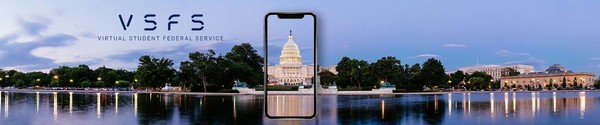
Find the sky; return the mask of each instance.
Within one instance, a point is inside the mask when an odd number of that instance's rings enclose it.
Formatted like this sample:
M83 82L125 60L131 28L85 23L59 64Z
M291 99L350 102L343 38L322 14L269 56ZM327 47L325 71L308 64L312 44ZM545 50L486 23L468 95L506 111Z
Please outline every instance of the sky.
M283 1L277 0L255 1L234 1L230 0L216 1L143 1L139 0L127 1L107 0L69 1L63 0L51 1L22 0L18 1L4 1L0 6L0 68L24 71L48 71L52 68L63 65L72 66L86 64L93 68L103 66L133 70L137 67L139 57L145 54L173 59L177 68L181 61L187 60L187 54L196 51L206 52L209 48L223 54L229 51L232 46L241 43L251 43L262 55L264 15L271 11L312 11L318 16L319 64L323 66L335 65L344 56L373 62L384 56L394 56L406 64L422 63L427 59L432 57L441 60L448 72L462 67L487 64L525 64L534 66L535 70L544 70L552 64L560 64L574 71L600 73L600 50L596 49L600 40L600 1L530 0L526 1L518 0L487 1L473 0L395 0L369 1L347 0L315 1ZM221 35L225 37L225 41L179 42L156 41L150 42L128 42L100 41L95 38L101 35ZM203 14L204 30L197 32L186 30L192 26L189 17L197 12ZM149 32L142 29L148 24L143 22L143 15L155 12L158 23L156 31ZM174 13L181 14L180 23L171 31L165 30L168 16ZM134 15L130 29L123 31L118 14ZM300 29L296 32L309 32Z

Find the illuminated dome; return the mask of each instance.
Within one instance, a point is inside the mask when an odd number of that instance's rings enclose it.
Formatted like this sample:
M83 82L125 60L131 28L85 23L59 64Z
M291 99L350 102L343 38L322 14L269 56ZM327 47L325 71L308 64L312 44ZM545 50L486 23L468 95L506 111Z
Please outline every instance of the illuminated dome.
M281 52L280 60L280 64L301 64L302 57L301 57L299 49L296 43L294 42L291 30L290 29L290 33L288 41L285 43Z

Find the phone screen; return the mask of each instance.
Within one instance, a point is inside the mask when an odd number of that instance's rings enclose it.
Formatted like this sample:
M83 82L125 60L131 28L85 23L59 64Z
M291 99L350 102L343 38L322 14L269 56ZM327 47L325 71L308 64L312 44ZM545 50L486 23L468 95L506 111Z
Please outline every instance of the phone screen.
M317 76L316 31L316 18L314 14L310 13L268 13L265 18L265 64L267 64L265 72L265 109L266 115L270 118L313 118L316 113L316 96L317 86L316 81Z

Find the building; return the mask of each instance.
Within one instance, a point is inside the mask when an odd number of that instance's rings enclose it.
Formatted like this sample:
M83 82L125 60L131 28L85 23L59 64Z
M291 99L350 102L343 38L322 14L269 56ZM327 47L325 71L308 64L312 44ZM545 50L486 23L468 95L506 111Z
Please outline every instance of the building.
M331 65L333 66L323 67L319 67L319 72L322 72L327 71L332 72L332 73L337 75L338 73L336 69L337 65Z
M300 55L300 51L298 45L294 41L291 30L287 42L285 43L281 52L279 63L278 65L268 65L267 71L268 79L268 84L273 85L312 85L313 81L315 64L307 65L302 64L302 56Z
M523 74L516 76L501 77L501 88L509 87L513 88L515 87L519 88L529 86L535 88L540 86L543 88L548 89L553 86L557 88L563 83L563 79L565 79L568 86L573 86L573 83L578 82L576 83L585 86L593 85L595 78L595 74L587 72L574 72L565 68L559 64L554 64L544 71L540 72L535 72Z
M507 68L511 68L514 69L522 74L524 74L534 72L534 70L533 66L526 65L520 64L516 64L514 65L485 65L466 67L460 68L458 69L462 71L465 73L471 74L478 71L487 73L488 74L492 76L494 80L497 80L501 78L503 72L502 71Z

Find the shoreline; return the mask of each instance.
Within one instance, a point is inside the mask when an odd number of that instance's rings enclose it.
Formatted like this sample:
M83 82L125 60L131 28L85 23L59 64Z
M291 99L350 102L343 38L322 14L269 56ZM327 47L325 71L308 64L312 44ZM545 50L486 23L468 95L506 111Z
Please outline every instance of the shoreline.
M166 92L144 91L102 91L80 90L45 90L23 89L0 89L1 92L9 92L30 93L34 93L38 92L43 93L54 93L52 92L66 93L70 92L77 93L143 93L170 94L193 95L220 96L224 96L245 95L264 95L264 92L256 93L217 93L211 92L207 93L199 92ZM474 93L478 94L483 93L502 93L506 92L510 93L514 92L515 93L525 93L538 92L542 93L563 92L600 92L600 90L553 90L549 91L464 91L442 92L411 92L389 93L375 93L368 91L369 92L363 91L344 91L333 93L316 93L319 95L422 95L443 94L449 94ZM309 93L279 93L275 92L274 95L312 95Z

